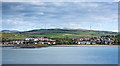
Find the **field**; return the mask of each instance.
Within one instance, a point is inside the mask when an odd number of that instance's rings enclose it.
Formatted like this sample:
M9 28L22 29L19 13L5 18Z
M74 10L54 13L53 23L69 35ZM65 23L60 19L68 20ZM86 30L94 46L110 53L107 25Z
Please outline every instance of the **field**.
M29 37L34 38L40 37L55 38L71 38L69 39L74 38L78 38L93 37L101 36L110 35L117 35L117 33L115 32L101 31L86 30L76 29L72 30L74 29L37 29L39 30L35 30L20 32L8 32L10 33L3 32L2 35L3 39L18 40L24 40L24 38L31 38Z
M13 40L24 40L24 38L28 38L28 36L18 34L12 33L3 33L2 36L3 40L2 38L2 41Z
M118 34L114 32L100 31L94 31L90 30L92 31L88 30L79 30L75 29L77 30L69 29L42 29L38 30L33 30L25 32L19 33L21 34L28 35L26 36L38 37L42 37L55 38L79 38L92 37L100 36L107 35L116 35Z

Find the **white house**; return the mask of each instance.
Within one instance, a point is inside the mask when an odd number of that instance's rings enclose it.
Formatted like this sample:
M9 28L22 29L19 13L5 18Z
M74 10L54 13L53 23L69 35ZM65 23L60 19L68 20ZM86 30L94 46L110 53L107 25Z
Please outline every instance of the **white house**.
M82 42L78 42L78 44L91 44L91 43L87 41L88 42L84 41Z

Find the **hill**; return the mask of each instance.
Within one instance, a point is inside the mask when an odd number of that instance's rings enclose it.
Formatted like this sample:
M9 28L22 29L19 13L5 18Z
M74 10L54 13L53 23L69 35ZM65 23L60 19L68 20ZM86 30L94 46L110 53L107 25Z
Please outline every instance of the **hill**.
M93 37L101 36L110 35L117 35L118 33L117 32L103 31L88 30L80 29L37 29L37 30L23 31L25 32L15 31L7 30L7 33L6 30L3 30L1 36L3 39L3 41L16 40L24 40L24 38L33 38L40 37L55 38L62 38L60 39L65 38L78 38Z
M17 32L17 34L28 35L26 36L37 37L42 37L55 38L66 38L64 37L73 38L86 37L102 36L105 35L117 35L117 32L103 31L90 30L78 29L36 29L38 30L33 30L22 32Z
M20 31L14 30L4 30L0 31L0 32L5 33L6 32L7 33L18 32Z

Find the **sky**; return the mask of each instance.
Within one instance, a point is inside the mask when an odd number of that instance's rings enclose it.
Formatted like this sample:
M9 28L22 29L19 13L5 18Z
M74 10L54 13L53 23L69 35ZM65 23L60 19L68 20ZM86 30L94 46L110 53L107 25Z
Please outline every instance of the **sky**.
M11 30L26 31L36 29L42 29L59 28L63 28L80 29L87 29L108 31L112 31L116 32L118 29L118 3L116 2L3 2L2 5L2 30ZM91 29L90 27L91 25Z

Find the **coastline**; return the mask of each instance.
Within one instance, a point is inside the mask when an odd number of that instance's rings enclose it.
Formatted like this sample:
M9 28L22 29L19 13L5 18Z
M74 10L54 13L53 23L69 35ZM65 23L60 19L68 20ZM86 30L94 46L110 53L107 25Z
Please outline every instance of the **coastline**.
M51 46L54 47L120 47L120 45L53 45L55 46Z
M120 47L120 45L53 45L51 46L46 46L49 47ZM6 45L4 45L0 46L1 47L12 47L17 48L15 47L19 48L17 47L21 48L18 46L10 45L4 46ZM41 47L31 47L34 48L43 48L45 46ZM32 48L30 47L23 47L26 48Z

